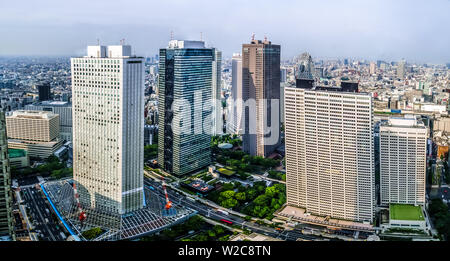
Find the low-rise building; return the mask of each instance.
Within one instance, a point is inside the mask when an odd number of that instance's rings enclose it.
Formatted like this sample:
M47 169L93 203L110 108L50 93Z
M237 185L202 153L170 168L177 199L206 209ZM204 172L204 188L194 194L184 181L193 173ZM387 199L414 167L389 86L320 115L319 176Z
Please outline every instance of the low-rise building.
M13 149L9 148L8 151L9 158L10 160L10 166L15 168L17 169L24 168L30 166L29 158L26 150L20 149Z

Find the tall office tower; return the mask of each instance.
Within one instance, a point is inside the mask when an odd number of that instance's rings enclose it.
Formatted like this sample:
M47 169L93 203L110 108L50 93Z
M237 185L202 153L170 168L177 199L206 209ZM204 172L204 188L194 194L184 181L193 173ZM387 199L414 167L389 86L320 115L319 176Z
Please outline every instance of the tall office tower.
M386 205L393 203L424 205L425 201L426 169L426 150L428 130L421 119L414 118L392 118L380 125L380 173L381 195L381 204Z
M242 57L240 53L234 53L232 59L232 75L231 98L231 102L229 105L229 121L227 125L227 132L233 134L242 134L242 122L243 100L242 77Z
M212 107L210 103L212 90L212 77L213 49L206 48L203 41L189 41L171 40L167 48L160 49L159 69L159 95L158 110L159 114L158 137L158 163L165 171L177 175L183 175L208 166L211 162L211 152L210 147L212 127L211 120L211 110L207 110Z
M131 46L127 45L117 46L87 46L87 56L76 58L71 58L73 107L73 160L74 178L79 192L81 204L89 208L113 214L123 214L139 209L143 207L143 155L144 105L144 59L131 54Z
M376 73L376 67L377 69L376 64L375 62L371 62L369 68L369 73L372 75Z
M316 72L314 65L314 63L310 54L306 52L302 54L301 54L298 61L297 68L297 75L296 75L298 79L314 79Z
M211 97L213 104L212 108L213 110L211 114L212 122L212 135L216 135L223 134L223 125L221 95L222 71L222 52L217 50L216 48L212 48L213 53L212 70L212 92Z
M342 88L324 87L310 89L291 87L285 87L285 131L287 204L305 209L309 213L316 215L361 222L372 222L374 213L375 195L375 182L373 141L373 114L372 99L369 94L342 91Z
M59 115L60 127L60 139L68 141L72 141L72 104L68 102L60 101L45 101L36 103L33 104L25 105L24 109L27 110L45 111L49 111Z
M37 86L39 95L39 101L46 101L51 100L51 95L50 84L48 83L42 83L44 84L40 84Z
M288 87L288 83L281 83L280 86L280 122L283 123L284 123L284 89L287 85Z
M10 165L8 155L8 146L7 139L5 115L3 111L0 111L0 236L10 236L13 241L14 239L14 229L12 213L12 193L11 188Z
M322 78L324 77L324 72L325 68L323 67L316 67L315 70L315 75L316 73L317 77Z
M250 44L243 44L242 53L242 79L243 99L245 103L250 104L252 100L256 102L255 110L251 109L250 106L245 106L243 111L244 123L243 147L244 151L254 156L268 157L279 145L280 141L279 129L280 130L280 106L279 102L280 96L280 45L275 45L268 41L252 40Z
M287 81L287 69L285 68L281 68L280 71L280 83L283 83Z
M407 61L403 60L399 62L397 66L397 77L403 80L405 78L406 66L406 62Z

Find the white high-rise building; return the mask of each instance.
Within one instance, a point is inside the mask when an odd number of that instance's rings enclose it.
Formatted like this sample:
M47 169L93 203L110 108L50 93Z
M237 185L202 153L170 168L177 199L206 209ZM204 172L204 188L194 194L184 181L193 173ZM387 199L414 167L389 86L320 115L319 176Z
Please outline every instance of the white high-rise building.
M217 48L212 48L213 52L212 71L212 93L211 97L213 102L211 118L212 118L212 135L217 135L223 133L223 122L221 97L222 69L222 52L216 49Z
M402 80L405 78L406 66L406 62L407 61L403 60L399 62L397 66L397 77Z
M421 205L425 204L426 168L426 151L428 131L422 120L413 118L392 118L380 125L380 166L381 204L386 205L393 203Z
M372 75L376 73L377 65L375 62L371 62L369 68L369 73Z
M228 128L227 132L233 134L238 134L242 133L242 125L243 103L242 76L242 57L240 53L234 53L232 59L232 75L231 98L231 104L229 104L229 118L228 116L229 121L227 124L227 128Z
M373 109L371 96L363 93L335 91L329 88L306 89L286 86L284 98L285 116L286 175L287 204L296 207L305 209L307 213L320 216L363 222L372 222L374 213L375 197L375 178L373 144Z
M73 110L73 157L74 181L76 182L82 206L108 213L124 214L139 209L143 207L143 155L144 105L144 59L131 54L131 46L127 45L117 46L87 46L88 56L77 58L71 58Z

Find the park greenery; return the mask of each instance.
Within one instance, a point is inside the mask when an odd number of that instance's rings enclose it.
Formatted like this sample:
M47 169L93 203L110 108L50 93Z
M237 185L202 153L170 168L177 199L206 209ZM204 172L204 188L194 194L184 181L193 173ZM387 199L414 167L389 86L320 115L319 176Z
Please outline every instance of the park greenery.
M182 241L228 241L230 237L232 234L229 230L220 225L214 225L211 229L204 231L201 232L189 238L184 238L180 240Z
M450 214L449 210L448 205L443 202L442 199L437 198L439 199L432 199L430 204L429 207L428 211L431 217L434 221L435 226L440 235L445 239L448 240L450 235Z
M13 178L19 177L23 177L31 175L39 175L47 177L48 176L58 179L65 177L70 177L73 173L73 168L67 168L65 162L60 162L58 158L52 155L46 159L44 163L39 165L36 167L28 167L21 169L12 168L11 171Z
M249 172L263 171L269 168L272 168L280 165L280 161L272 159L259 156L252 156L244 152L239 150L235 151L227 150L220 150L216 157L217 162L228 167L232 170L234 170L239 174Z
M286 174L281 172L270 170L268 172L268 177L270 178L279 180L286 181Z
M82 231L82 236L88 240L91 240L96 238L101 234L104 232L101 228L97 227L90 229L83 232Z
M226 229L222 226L218 225L213 226L205 222L201 216L197 215L192 217L185 222L164 230L158 234L148 236L141 238L141 241L173 241L177 240L186 241L227 241L229 237L232 233ZM192 236L188 236L191 234L192 232Z
M151 144L153 145L148 145L144 146L144 160L145 162L152 159L156 158L158 154L158 144Z
M225 208L229 208L253 217L264 218L271 220L273 217L273 213L279 209L286 201L285 190L285 184L278 184L268 187L264 181L254 182L253 187L247 187L238 182L230 183L223 183L220 188L208 194L207 198Z
M218 149L218 145L222 143L229 143L233 145L234 146L240 146L242 145L242 141L236 134L230 135L232 134L227 134L223 135L217 135L212 137L211 141L211 145L213 149Z

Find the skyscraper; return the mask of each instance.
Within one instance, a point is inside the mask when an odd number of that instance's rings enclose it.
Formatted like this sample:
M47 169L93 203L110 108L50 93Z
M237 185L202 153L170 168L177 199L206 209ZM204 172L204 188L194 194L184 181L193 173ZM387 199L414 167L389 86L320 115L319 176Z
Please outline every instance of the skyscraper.
M314 79L316 72L315 68L314 63L310 54L306 52L299 56L298 63L296 69L296 75L298 79Z
M372 75L376 73L377 64L375 62L371 62L369 68L369 73Z
M8 155L8 147L6 131L6 124L4 112L0 110L0 236L10 236L14 241L14 236L12 210L12 193L11 188L10 165Z
M279 145L280 139L280 106L279 102L280 96L280 45L275 45L268 41L252 40L250 44L243 44L242 51L242 77L243 99L247 106L243 107L244 127L243 145L244 151L254 156L268 157ZM255 109L250 108L252 101L255 102Z
M82 205L86 207L108 213L123 214L142 208L143 204L143 155L144 105L144 59L131 54L131 46L127 45L117 46L87 46L87 56L76 58L71 58L73 107L73 157L74 181L76 182Z
M287 204L305 209L309 214L361 222L371 222L374 214L375 186L374 158L373 147L373 125L372 98L368 94L353 92L346 88L318 87L307 89L286 86L285 91L285 127Z
M280 71L280 83L285 83L287 80L287 69L285 68L281 68Z
M166 171L176 175L183 175L208 166L211 161L211 153L210 146L212 129L211 118L212 109L211 98L212 78L213 49L206 48L203 41L187 41L171 40L167 48L160 49L159 80L159 96L158 109L159 113L158 140L158 165Z
M212 135L217 135L223 133L223 129L222 106L221 99L222 65L221 67L222 61L222 55L221 51L217 50L216 48L212 48L213 53L212 70L212 95L211 95L213 103L212 107L213 111L211 115L212 119L212 124L213 128L212 131Z
M401 79L402 81L405 77L406 66L406 62L407 61L403 60L399 62L397 66L397 77Z
M40 84L37 86L39 94L39 101L46 101L51 100L51 96L50 85L49 83L42 83L44 84Z
M227 123L228 133L237 134L242 133L242 113L243 109L242 105L243 101L242 76L242 57L240 53L234 53L232 59L232 75L231 98L231 104L229 104L229 122Z
M380 125L380 172L381 204L386 205L393 203L421 205L425 205L426 167L426 148L428 131L421 119L413 118L392 118Z

